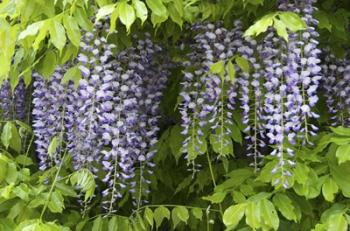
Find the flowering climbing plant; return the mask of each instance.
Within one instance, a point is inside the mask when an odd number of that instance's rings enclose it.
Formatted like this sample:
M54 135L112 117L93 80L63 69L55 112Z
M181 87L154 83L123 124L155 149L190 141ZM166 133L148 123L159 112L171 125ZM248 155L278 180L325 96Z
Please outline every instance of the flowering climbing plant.
M282 230L347 231L350 225L350 73L350 3L345 0L144 0L0 0L0 230L9 231L64 231L224 230Z

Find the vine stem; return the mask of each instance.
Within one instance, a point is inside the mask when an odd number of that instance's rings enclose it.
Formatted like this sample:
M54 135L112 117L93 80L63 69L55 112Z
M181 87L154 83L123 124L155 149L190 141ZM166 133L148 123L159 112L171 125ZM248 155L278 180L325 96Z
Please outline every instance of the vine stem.
M210 158L209 152L207 150L206 154L208 162L208 164L212 180L212 182L215 188L217 186L213 170L212 165ZM219 210L222 217L223 215L223 211L221 203L219 203Z
M67 152L65 152L63 156L57 171L55 175L54 181L53 182L50 188L49 194L45 204L43 208L40 216L40 220L42 220L42 218L48 206L48 204L52 195L54 189L58 180L59 174L63 166L65 155L66 157Z

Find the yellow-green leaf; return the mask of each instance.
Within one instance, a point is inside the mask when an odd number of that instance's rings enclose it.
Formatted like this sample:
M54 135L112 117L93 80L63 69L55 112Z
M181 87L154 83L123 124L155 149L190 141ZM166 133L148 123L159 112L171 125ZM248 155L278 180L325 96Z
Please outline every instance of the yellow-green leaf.
M126 26L127 30L128 33L130 30L131 25L133 24L136 18L135 15L135 11L133 7L126 2L121 2L117 5L119 17L121 22Z
M66 44L66 39L65 30L61 23L57 20L53 20L50 24L51 24L49 30L50 36L50 40L55 47L60 51L62 51L62 50Z
M223 221L226 226L234 227L237 226L241 219L243 218L247 204L243 203L242 204L238 204L230 207L226 209L223 215Z
M322 187L322 193L323 195L326 200L332 202L334 199L335 195L338 191L339 190L338 186L334 180L329 176L328 175Z

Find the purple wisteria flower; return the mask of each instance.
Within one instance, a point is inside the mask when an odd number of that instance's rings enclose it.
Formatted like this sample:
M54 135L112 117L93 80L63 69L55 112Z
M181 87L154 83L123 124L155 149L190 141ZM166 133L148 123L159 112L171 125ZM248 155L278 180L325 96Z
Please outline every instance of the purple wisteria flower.
M19 120L24 121L26 116L26 92L25 85L23 79L20 79L15 88L14 91L12 91L10 83L8 80L4 80L1 85L0 91L1 99L0 101L2 118L5 120Z
M345 54L345 57L341 58L337 58L334 54L332 54L328 48L323 51L324 55L324 63L322 67L324 77L322 81L322 86L325 92L326 102L331 119L331 126L343 126L347 127L350 126L350 101L349 97L350 91L350 63L347 58L348 56L348 50Z
M210 136L212 141L218 142L213 150L223 156L232 154L232 141L230 136L232 125L232 112L235 108L237 94L235 85L229 77L227 72L220 74L215 74L210 72L211 66L217 62L222 61L226 64L237 52L237 48L240 44L238 30L229 31L219 24L216 25L209 23L197 24L193 28L197 33L191 46L192 51L188 56L191 63L190 71L185 71L183 80L181 84L182 88L180 95L182 99L180 110L182 121L182 133L185 137L182 151L188 155L185 155L190 164L199 154L203 154L207 148L207 137Z
M290 168L295 165L294 161L289 159L294 156L293 150L287 147L286 142L293 144L300 142L303 144L310 143L309 135L313 136L318 129L310 123L310 119L319 117L312 109L316 104L318 100L317 91L321 77L320 74L321 69L319 56L320 51L317 47L318 43L316 39L319 36L315 28L318 23L313 17L313 13L315 9L313 6L314 1L299 1L301 2L279 1L279 9L293 12L301 14L307 26L306 30L297 33L289 32L289 42L287 43L276 36L275 32L271 30L264 40L261 51L261 56L264 64L266 81L264 84L266 90L265 103L266 135L270 143L276 146L275 150L270 154L277 157L280 160L272 172L280 174L274 185L281 185L286 188L290 188L289 177L291 175Z

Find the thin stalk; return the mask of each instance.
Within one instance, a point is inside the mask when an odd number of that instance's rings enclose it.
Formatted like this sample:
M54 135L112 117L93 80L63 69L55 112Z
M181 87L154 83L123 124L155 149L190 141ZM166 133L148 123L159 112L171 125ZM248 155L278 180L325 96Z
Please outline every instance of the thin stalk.
M66 157L67 152L65 152L63 156L57 171L55 175L54 181L53 182L50 188L48 198L46 201L44 206L41 212L40 219L41 221L43 217L43 215L44 215L49 203L51 197L54 189L58 180L59 174L63 166L65 155Z
M208 164L211 176L212 182L215 188L217 186L213 170L212 165L210 158L209 152L207 150L206 154L208 162ZM223 211L221 203L219 203L219 210L222 217L223 215Z

